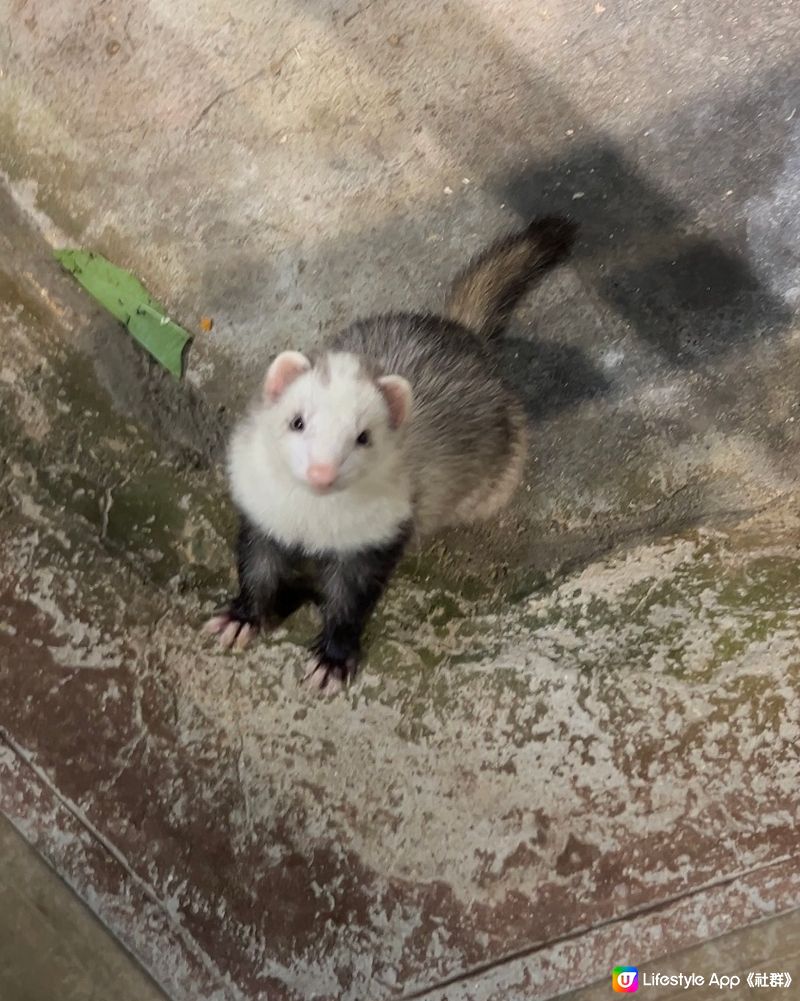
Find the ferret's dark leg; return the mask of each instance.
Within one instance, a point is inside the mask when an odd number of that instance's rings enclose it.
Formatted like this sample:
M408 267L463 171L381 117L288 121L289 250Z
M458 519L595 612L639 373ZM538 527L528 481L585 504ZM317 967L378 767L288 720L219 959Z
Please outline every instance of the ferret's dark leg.
M207 631L217 635L222 646L244 649L263 623L272 616L283 618L302 604L300 590L284 583L291 569L289 554L279 545L253 527L246 518L241 516L236 548L239 592L225 607L209 620L206 626Z
M356 669L361 650L361 637L367 621L382 595L387 584L401 557L410 534L406 528L388 545L364 550L350 556L332 558L323 565L321 576L321 607L323 618L323 627L312 648L315 657L305 678L309 686L335 693Z

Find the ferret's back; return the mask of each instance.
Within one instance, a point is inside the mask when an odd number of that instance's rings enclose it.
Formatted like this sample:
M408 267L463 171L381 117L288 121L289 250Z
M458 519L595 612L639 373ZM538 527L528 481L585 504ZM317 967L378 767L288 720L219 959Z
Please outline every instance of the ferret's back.
M445 524L465 520L455 513L465 498L478 494L486 484L502 478L521 436L523 420L519 404L498 375L494 359L483 338L450 321L427 315L394 314L357 322L336 336L327 346L332 350L350 351L362 357L379 374L399 374L410 382L414 398L412 418L406 433L406 453L417 490L422 530L432 530Z

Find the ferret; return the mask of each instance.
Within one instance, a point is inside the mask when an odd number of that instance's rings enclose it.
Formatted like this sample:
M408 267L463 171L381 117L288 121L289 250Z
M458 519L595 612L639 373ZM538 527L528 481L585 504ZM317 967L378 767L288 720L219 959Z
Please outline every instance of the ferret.
M350 679L359 663L363 630L412 538L420 540L448 526L489 519L507 505L521 478L527 447L526 422L522 404L497 373L490 343L504 330L516 302L533 281L567 255L575 239L575 225L563 219L543 218L489 246L458 275L448 293L442 315L394 313L359 320L334 336L314 356L288 350L277 355L268 368L257 397L230 437L227 467L230 491L239 519L237 547L238 594L205 625L225 648L244 649L260 628L280 621L311 600L321 609L322 625L304 681L313 688L336 692Z

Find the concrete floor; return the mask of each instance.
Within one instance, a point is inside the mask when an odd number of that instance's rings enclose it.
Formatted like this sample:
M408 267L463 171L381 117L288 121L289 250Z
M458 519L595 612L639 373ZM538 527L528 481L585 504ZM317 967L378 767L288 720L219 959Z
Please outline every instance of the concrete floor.
M542 998L592 982L611 957L664 955L800 905L797 787L800 783L800 422L798 38L793 4L520 3L145 1L132 5L0 1L0 325L3 341L0 390L0 807L176 999ZM228 422L277 346L304 347L347 318L376 308L435 305L447 278L485 239L538 211L571 213L582 224L576 254L528 299L502 348L505 371L525 398L533 432L527 480L510 511L494 525L449 535L407 560L371 631L367 668L348 696L322 705L297 690L311 619L303 615L238 659L200 644L195 629L229 584L232 523L218 464ZM184 384L163 375L52 263L51 247L82 243L133 269L186 327L210 314L214 333L195 337Z
M69 1001L104 1001L112 994L119 1001L165 1001L165 996L76 896L41 860L6 820L0 819L0 996L5 1001L39 1001L53 997ZM711 974L740 976L742 986L726 992L726 997L758 997L758 992L744 988L748 972L789 972L794 979L800 978L800 911L796 911L641 967L641 973L700 974L708 980ZM608 974L596 985L561 996L563 1001L601 1001L609 996ZM719 987L693 987L691 998L700 1001L719 997ZM671 1001L686 994L683 988L672 991L658 990L661 1001Z

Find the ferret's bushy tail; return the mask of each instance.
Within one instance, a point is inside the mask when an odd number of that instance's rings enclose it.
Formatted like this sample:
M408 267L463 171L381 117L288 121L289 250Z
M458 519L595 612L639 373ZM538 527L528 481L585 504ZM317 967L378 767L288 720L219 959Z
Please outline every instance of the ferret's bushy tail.
M450 319L487 337L497 336L503 331L519 298L543 273L567 256L573 246L578 226L565 218L545 217L534 221L524 230L496 241L469 263L453 282L445 304L445 315Z

